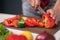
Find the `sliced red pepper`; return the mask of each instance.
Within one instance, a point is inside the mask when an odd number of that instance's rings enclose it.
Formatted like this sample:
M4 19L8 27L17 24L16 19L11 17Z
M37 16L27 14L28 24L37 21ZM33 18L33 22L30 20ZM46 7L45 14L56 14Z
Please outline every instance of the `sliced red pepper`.
M36 18L28 18L25 23L27 23L25 24L29 27L33 27L40 26L38 27L43 26L44 26L43 22L40 22L40 20Z
M39 22L38 25L38 27L44 27L44 23L43 22Z
M3 24L10 27L17 27L18 18L19 19L22 17L19 15L14 16L16 17L9 18L5 20L4 20Z
M35 26L42 27L44 26L44 23L38 19L36 18L32 18L32 22L33 22Z
M18 28L18 24L17 26L18 20L15 20L12 22L13 26L13 27Z
M12 21L11 19L6 19L3 23L4 25L9 26L13 26Z
M37 25L40 20L39 20L36 18L31 18L32 23L36 26L37 26Z
M32 21L31 18L27 18L27 21L26 19L25 24L29 27L34 27L35 26Z

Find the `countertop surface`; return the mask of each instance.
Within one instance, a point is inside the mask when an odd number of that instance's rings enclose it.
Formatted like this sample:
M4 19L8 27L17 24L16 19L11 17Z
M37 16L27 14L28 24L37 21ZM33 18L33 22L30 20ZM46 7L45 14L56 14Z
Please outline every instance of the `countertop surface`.
M56 25L53 29L49 29L41 28L19 28L17 29L19 30L27 30L35 33L39 33L45 31L46 31L53 35L54 33L54 36L57 36L57 38L60 38L60 21L57 26ZM15 15L8 14L4 14L0 13L0 23L4 21L4 19L11 18L9 17L14 17ZM12 29L16 29L18 28L15 28Z

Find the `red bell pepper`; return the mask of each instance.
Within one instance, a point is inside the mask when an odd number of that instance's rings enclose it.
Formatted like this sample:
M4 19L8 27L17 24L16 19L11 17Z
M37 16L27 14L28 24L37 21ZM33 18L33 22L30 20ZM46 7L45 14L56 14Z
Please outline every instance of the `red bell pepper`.
M22 35L18 35L12 34L10 35L8 35L6 39L7 40L26 40L28 39L24 36Z
M44 23L45 28L53 28L55 24L55 19L53 19L50 15L52 14L44 14L42 17L42 19Z

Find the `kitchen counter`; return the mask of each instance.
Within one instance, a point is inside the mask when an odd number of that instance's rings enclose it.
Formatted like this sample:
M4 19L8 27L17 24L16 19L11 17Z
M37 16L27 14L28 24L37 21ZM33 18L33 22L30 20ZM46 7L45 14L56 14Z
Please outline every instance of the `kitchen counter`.
M56 26L52 29L40 28L19 28L17 29L19 30L25 30L23 31L27 30L35 33L39 33L45 31L46 31L53 35L53 33L56 37L59 33L59 38L60 36L60 21L57 26ZM0 13L0 23L4 21L3 20L7 18L14 17L15 15L8 14L4 14ZM18 28L15 28L12 29L16 29ZM8 28L9 28L9 27L8 26ZM12 28L12 27L11 26L11 28Z

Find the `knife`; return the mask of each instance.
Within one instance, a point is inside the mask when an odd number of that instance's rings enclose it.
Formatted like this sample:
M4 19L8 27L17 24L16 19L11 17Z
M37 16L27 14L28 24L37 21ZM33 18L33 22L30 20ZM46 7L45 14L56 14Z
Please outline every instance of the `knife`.
M41 14L45 14L46 13L39 5L38 9L40 13Z
M34 12L37 12L37 15L41 15L40 16L46 13L40 6L36 9L38 9L39 13L36 11ZM32 8L33 8L33 7L32 6Z

